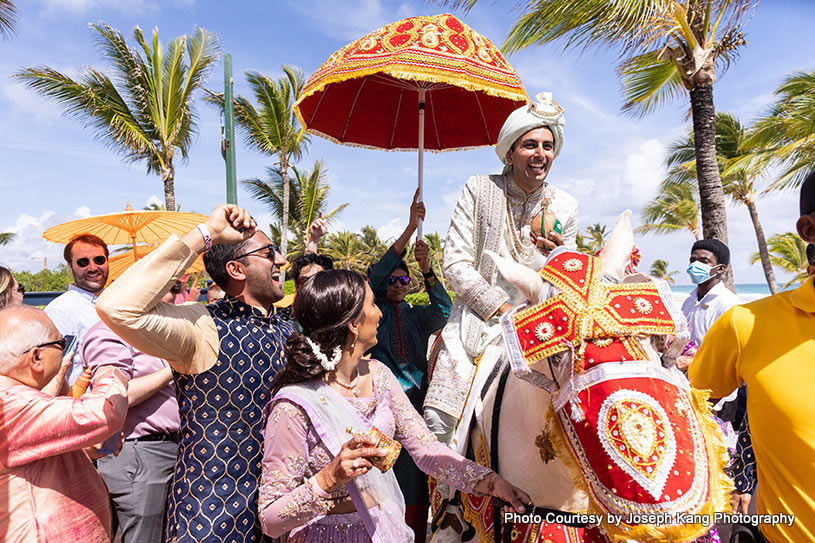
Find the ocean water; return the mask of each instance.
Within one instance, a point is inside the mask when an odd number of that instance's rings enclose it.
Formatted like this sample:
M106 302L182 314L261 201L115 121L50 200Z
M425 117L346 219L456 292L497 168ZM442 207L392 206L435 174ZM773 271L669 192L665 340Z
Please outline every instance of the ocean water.
M769 288L766 283L760 283L758 284L737 284L736 287L737 294L744 303L750 302L771 295ZM671 285L670 287L675 299L680 300L684 300L696 286L684 283L679 285ZM796 288L797 285L792 285L791 288ZM780 288L783 290L780 284Z

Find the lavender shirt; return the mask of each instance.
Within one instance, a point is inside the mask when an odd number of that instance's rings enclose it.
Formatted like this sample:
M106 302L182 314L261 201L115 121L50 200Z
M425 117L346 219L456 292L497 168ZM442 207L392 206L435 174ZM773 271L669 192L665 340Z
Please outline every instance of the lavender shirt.
M148 355L133 348L100 321L90 328L85 335L82 348L82 357L85 367L92 367L95 374L97 367L109 365L120 369L128 379L145 376L169 366L165 360ZM171 433L178 432L180 421L174 383L171 381L146 400L129 408L123 430L125 439L134 438L155 433Z

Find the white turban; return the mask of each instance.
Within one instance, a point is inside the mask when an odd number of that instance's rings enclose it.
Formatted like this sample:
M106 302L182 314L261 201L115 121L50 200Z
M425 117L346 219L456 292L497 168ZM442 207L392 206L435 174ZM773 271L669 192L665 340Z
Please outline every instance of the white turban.
M552 132L554 139L554 157L558 156L563 146L565 121L564 111L552 97L551 93L546 92L537 94L534 101L513 111L502 126L496 146L496 153L502 162L506 164L506 154L515 142L525 133L539 127L548 127Z

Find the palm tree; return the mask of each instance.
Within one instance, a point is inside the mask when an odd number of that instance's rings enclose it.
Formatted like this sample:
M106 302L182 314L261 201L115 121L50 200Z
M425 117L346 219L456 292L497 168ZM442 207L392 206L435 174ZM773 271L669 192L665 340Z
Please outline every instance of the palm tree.
M588 239L587 243L584 238L584 242L586 247L590 253L595 253L604 247L605 239L607 234L606 229L607 229L606 225L601 225L600 223L596 223L586 228L586 236Z
M673 276L678 273L676 270L668 272L669 263L665 260L657 259L652 264L650 271L650 275L656 278L664 279L666 281L671 284L675 284L675 280Z
M48 66L30 67L15 74L26 86L60 103L65 114L83 119L85 124L94 128L98 138L123 155L127 161L146 161L148 172L159 174L163 180L166 209L175 209L174 178L175 174L174 157L178 151L185 160L196 131L196 118L192 107L193 93L201 87L213 64L218 58L218 45L215 35L199 27L192 35L181 36L171 41L166 48L158 39L158 30L154 28L151 45L147 43L140 27L134 27L133 34L139 48L130 49L120 32L103 23L90 25L98 33L97 41L101 54L111 65L111 76L91 67L86 68L78 81Z
M5 233L0 233L0 246L6 245L10 243L14 238L17 234L10 232L3 232Z
M0 37L6 38L15 33L14 25L15 25L17 18L15 3L11 0L0 0Z
M634 232L643 233L670 234L678 231L687 230L692 234L696 240L700 239L698 219L699 214L698 205L698 193L693 185L686 183L677 183L663 182L660 186L658 194L654 199L644 207L641 213L641 224Z
M364 273L370 263L366 249L358 234L347 231L343 231L330 234L327 243L327 247L325 254L333 260L337 268L354 270Z
M368 225L362 227L361 232L361 239L366 251L370 258L370 262L376 262L383 256L390 246L378 237L378 233L375 227Z
M716 117L716 145L718 162L725 194L732 200L747 207L755 232L765 278L772 293L776 293L778 289L768 252L763 228L760 222L756 206L756 200L759 194L757 187L757 180L766 166L767 157L760 154L746 152L744 147L747 131L735 117L728 113L718 113ZM694 144L692 130L686 139L675 142L670 146L666 162L669 169L668 183L688 183L695 186L696 180L696 164L693 153Z
M798 187L815 164L815 127L812 122L815 117L815 71L812 72L797 72L788 77L775 92L778 99L770 108L768 112L756 122L745 142L745 146L756 154L763 155L784 167L780 177L766 190L772 190Z
M324 219L330 223L350 204L342 204L329 211L325 210L330 187L325 181L326 173L321 161L315 161L313 170L300 170L292 165L291 169L294 173L294 184L291 184L286 226L295 232L295 239L292 250L287 253L293 258L302 254L308 235L308 228L321 212ZM277 218L284 225L283 205L285 187L281 168L267 168L267 181L256 178L243 180L242 183L254 198L267 205L270 210Z
M274 156L278 159L277 167L282 185L282 196L283 208L289 208L290 193L289 169L293 161L301 157L309 141L308 136L296 117L293 106L305 83L302 71L296 67L283 65L284 76L277 80L258 72L249 72L245 74L257 104L257 109L248 98L241 96L234 98L234 112L235 118L247 144L263 154ZM224 106L224 95L208 91L207 101ZM282 232L289 233L289 214L282 214ZM280 246L283 255L287 253L287 235L283 235Z
M509 53L534 45L541 45L562 39L563 46L585 48L595 44L607 50L617 49L621 55L619 69L625 102L622 110L637 115L644 114L673 98L689 95L695 138L703 232L706 238L716 238L727 243L726 211L723 192L715 157L715 138L713 89L717 68L724 70L735 57L737 48L746 44L741 31L758 0L631 0L621 1L592 0L581 2L570 0L538 0L519 4L524 11L512 28L502 48ZM453 0L449 2L470 9L478 0Z
M806 269L808 264L806 253L806 244L795 232L788 232L783 234L776 234L767 240L772 265L777 267L788 273L795 274L793 278L783 287L786 288L793 284L804 281L808 276ZM760 259L760 253L753 253L751 263L754 263Z

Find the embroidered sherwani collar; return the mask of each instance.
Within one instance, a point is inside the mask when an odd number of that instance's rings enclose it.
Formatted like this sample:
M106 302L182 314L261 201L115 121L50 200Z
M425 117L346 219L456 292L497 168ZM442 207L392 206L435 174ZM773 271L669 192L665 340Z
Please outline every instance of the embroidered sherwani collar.
M511 172L509 172L504 176L507 195L512 199L522 203L526 201L539 201L541 198L544 190L549 184L545 181L531 193L527 195L527 193L515 182Z

